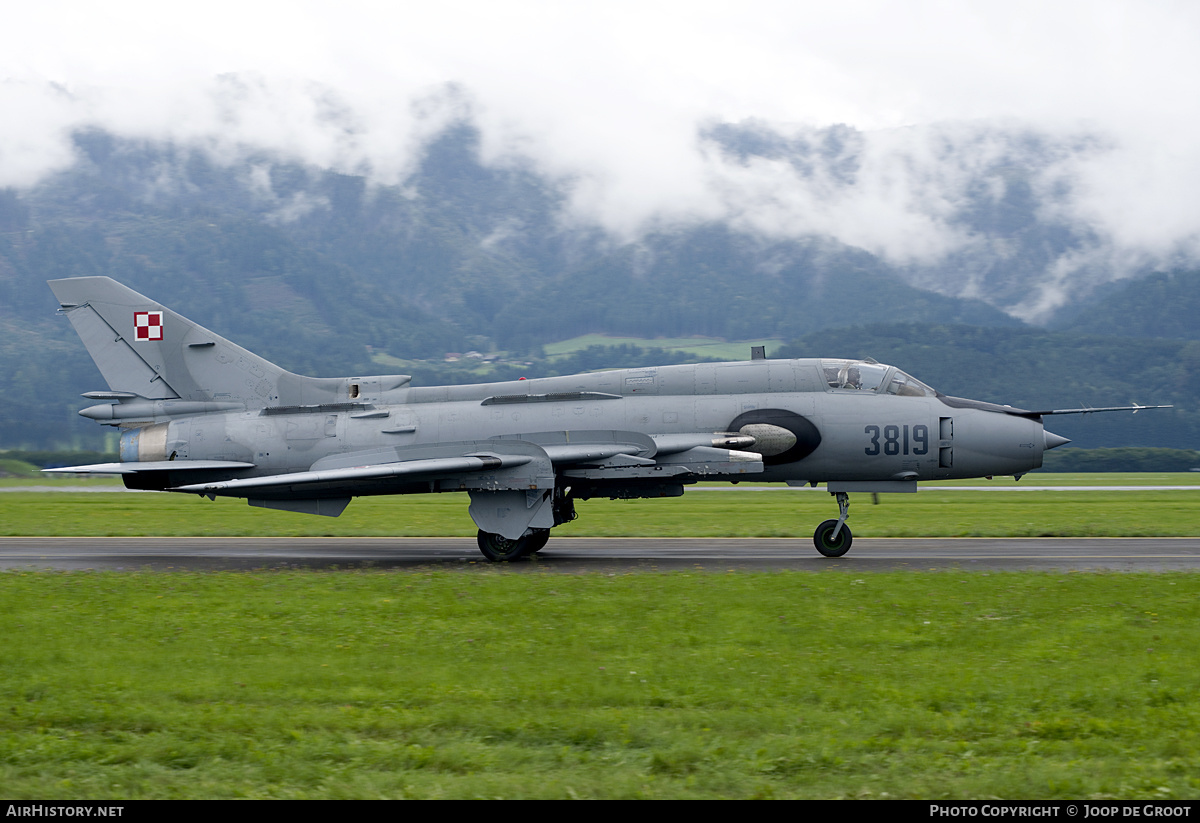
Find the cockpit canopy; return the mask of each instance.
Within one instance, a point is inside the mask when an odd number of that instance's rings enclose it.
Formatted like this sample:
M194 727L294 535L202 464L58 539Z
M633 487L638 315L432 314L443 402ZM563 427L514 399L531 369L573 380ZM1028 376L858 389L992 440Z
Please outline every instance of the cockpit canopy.
M893 367L870 360L839 360L827 359L821 361L822 369L825 381L831 389L869 392L902 396L936 396L936 391L902 371Z

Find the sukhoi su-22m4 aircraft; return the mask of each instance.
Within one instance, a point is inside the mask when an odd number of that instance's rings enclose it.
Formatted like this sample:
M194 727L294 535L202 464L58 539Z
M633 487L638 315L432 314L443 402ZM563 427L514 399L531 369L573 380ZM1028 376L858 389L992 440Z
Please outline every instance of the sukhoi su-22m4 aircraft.
M825 359L770 360L667 366L473 385L418 387L405 375L314 378L291 374L108 277L50 280L50 286L110 388L83 395L98 402L79 414L120 429L120 462L52 471L121 474L128 488L247 498L251 506L338 517L354 496L466 491L481 550L491 561L513 560L543 549L552 528L575 519L575 500L680 496L694 482L755 480L799 485L825 483L839 506L839 516L819 524L813 538L819 553L833 558L847 553L853 537L846 523L850 492L915 492L918 481L1023 474L1042 465L1043 452L1069 441L1043 429L1044 416L1118 409L1026 410L943 395L896 368L869 360Z

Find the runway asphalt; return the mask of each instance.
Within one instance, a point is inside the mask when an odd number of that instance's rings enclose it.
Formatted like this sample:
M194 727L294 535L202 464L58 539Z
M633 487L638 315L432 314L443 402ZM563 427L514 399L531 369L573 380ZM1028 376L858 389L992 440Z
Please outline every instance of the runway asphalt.
M850 553L839 559L818 556L810 539L676 538L553 538L542 553L527 561L493 565L484 559L471 538L381 538L119 537L106 538L0 537L0 569L43 570L185 571L311 569L467 570L500 569L516 572L553 573L616 573L678 570L743 571L799 570L812 572L935 571L1056 571L1109 570L1123 572L1200 571L1200 538L856 538Z

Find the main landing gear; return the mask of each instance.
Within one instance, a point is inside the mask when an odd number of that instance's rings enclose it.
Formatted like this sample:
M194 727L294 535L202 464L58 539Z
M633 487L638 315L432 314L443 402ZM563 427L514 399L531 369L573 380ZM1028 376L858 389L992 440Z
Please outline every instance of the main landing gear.
M550 528L529 528L519 539L509 539L497 534L479 530L477 536L477 544L483 555L491 562L504 562L517 560L537 553L546 547L550 534ZM570 486L556 488L552 502L554 527L572 521L577 518Z
M517 560L537 552L547 545L550 529L533 529L518 539L509 539L497 534L482 531L478 531L477 538L478 547L487 559L494 562L501 562Z
M850 528L844 524L848 517L849 498L847 493L839 492L835 494L839 507L839 518L835 520L826 520L819 525L814 534L814 543L818 551L826 557L841 557L848 552L852 544L852 534Z
M550 529L530 529L518 539L510 539L497 534L479 530L477 536L478 547L485 557L491 562L506 562L518 560L538 552L546 546L550 535ZM835 497L839 507L839 518L823 521L814 532L814 544L819 553L826 557L842 557L851 549L853 538L851 530L845 523L848 518L849 498L847 492L836 492ZM575 519L573 501L564 494L560 499L555 501L555 525Z

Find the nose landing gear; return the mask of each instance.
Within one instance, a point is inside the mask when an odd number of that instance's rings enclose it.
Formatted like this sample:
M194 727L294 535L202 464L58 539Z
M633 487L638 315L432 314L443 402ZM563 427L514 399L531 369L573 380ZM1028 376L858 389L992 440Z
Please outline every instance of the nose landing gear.
M844 492L837 492L835 496L839 506L839 518L835 520L826 520L819 525L814 534L814 543L819 553L827 557L841 557L849 551L853 539L851 531L844 523L848 518L848 511L849 501L848 494Z

